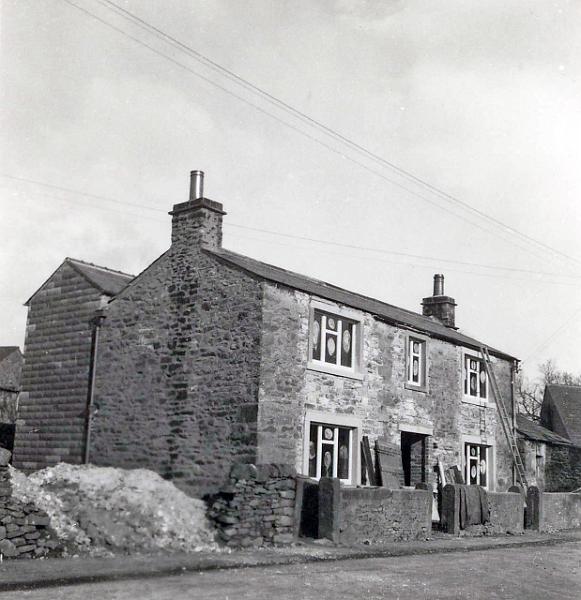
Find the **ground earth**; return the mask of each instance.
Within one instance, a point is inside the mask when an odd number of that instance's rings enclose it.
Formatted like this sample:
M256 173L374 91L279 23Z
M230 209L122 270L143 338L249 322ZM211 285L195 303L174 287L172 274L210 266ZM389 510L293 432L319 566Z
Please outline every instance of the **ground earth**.
M544 600L549 599L578 600L581 596L581 541L550 546L528 546L456 553L335 561L284 566L207 571L176 576L79 585L4 593L1 600L86 600L93 597L102 600L179 600L183 599L226 600L242 599L265 600L332 600L341 598L373 600L378 599L511 599Z

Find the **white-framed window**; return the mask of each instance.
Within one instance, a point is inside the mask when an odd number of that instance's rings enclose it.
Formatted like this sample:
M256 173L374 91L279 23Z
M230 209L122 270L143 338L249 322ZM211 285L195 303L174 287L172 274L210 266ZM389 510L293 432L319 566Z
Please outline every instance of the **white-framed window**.
M491 456L492 450L490 446L466 442L465 445L465 482L470 485L479 485L485 488L489 487L491 467Z
M482 359L470 354L464 354L464 397L486 401L488 397L488 380L485 365Z
M316 370L360 378L361 352L361 323L354 312L346 309L339 309L333 310L332 306L317 302L312 302L309 335L309 354L308 367Z
M311 422L309 430L309 455L308 476L318 479L324 477L336 477L347 483L351 483L353 466L353 428L321 423Z
M330 477L339 478L344 484L355 484L360 482L360 438L362 424L361 420L351 415L340 415L314 410L308 410L305 417L303 474L313 478Z
M427 387L427 340L423 337L416 335L410 335L407 337L406 350L406 387L426 391Z

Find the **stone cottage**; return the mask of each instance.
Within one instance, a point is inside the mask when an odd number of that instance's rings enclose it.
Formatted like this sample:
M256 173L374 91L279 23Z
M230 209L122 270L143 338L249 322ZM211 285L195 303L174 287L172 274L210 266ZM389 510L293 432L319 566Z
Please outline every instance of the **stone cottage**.
M116 280L120 289L92 289L86 301L59 298L60 283L50 281L30 300L22 420L17 436L15 463L31 469L58 459L81 462L84 456L95 464L151 468L194 495L211 493L221 486L233 462L294 464L299 473L315 478L333 475L349 486L362 483L360 444L363 436L400 449L403 484L430 483L439 460L445 466L459 465L469 483L481 484L490 489L505 490L513 483L512 460L489 384L479 342L461 332L455 324L455 300L444 293L444 276L436 275L433 294L423 299L422 315L228 251L222 247L223 205L203 197L203 173L193 171L189 200L173 206L171 247L133 280L121 273ZM66 321L68 312L86 310L72 321L82 325L82 346L63 351L58 335L51 339L43 317L52 310ZM516 359L504 352L489 348L493 369L509 415L514 416L512 380ZM45 361L56 387L44 392L35 361ZM74 421L74 434L50 443L60 431L68 432ZM69 371L74 364L75 376L64 381L58 375ZM101 311L89 330L88 324L95 308ZM72 292L73 262L66 267ZM36 332L44 327L45 340Z

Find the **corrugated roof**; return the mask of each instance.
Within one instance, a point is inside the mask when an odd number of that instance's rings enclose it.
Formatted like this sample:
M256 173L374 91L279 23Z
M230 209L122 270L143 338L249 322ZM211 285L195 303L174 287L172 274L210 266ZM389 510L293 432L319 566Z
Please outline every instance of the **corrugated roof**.
M66 258L67 262L100 290L104 293L113 296L120 292L135 276L110 269L76 259Z
M0 346L0 362L1 362L15 351L19 351L19 347L17 346Z
M550 384L546 386L546 392L550 395L553 405L558 412L567 432L568 437L573 444L581 446L581 386L560 385L556 384Z
M483 343L456 330L446 327L437 320L344 289L325 282L321 281L274 266L224 249L216 250L204 249L204 251L226 262L261 278L328 299L375 315L389 322L426 333L433 337L449 341L462 346L479 349ZM490 353L514 361L514 357L493 348L489 348Z
M525 437L532 440L561 445L571 445L571 442L565 438L538 424L527 418L525 415L517 414L516 419L517 430Z

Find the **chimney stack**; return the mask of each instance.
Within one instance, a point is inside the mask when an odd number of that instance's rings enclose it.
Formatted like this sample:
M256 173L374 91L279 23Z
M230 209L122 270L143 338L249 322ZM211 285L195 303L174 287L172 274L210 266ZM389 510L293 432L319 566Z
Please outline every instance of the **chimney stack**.
M225 213L222 204L204 197L204 171L195 170L190 172L190 181L189 200L175 205L169 214L172 215L172 250L179 253L189 253L201 247L206 247L212 249L219 249L222 244L222 220Z
M433 296L424 298L422 302L423 312L424 316L437 318L441 323L450 328L457 329L455 325L455 311L456 303L454 299L448 296L444 295L444 274L434 274Z

